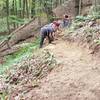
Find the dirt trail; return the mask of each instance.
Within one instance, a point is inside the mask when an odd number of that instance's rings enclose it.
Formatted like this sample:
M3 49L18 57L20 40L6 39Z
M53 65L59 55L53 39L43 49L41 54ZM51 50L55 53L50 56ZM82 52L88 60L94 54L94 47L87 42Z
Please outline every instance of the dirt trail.
M47 49L53 53L60 64L60 66L54 69L47 77L42 80L39 88L36 88L30 92L29 91L28 98L25 99L28 100L100 100L100 63L95 58L90 55L88 50L75 46L77 45L68 44L63 41L56 41L56 43L54 44L49 45L43 49Z

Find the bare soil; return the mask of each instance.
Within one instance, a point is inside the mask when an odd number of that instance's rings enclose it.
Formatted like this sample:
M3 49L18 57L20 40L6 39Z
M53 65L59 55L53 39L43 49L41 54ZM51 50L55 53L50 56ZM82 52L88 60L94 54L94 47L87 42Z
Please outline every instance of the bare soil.
M100 100L100 64L98 60L90 54L90 51L84 48L81 48L74 44L67 43L61 40L57 40L56 42L45 47L44 49L48 49L50 52L54 54L56 58L59 63L59 67L56 67L47 77L42 80L39 87L32 90L28 93L25 96L25 100Z

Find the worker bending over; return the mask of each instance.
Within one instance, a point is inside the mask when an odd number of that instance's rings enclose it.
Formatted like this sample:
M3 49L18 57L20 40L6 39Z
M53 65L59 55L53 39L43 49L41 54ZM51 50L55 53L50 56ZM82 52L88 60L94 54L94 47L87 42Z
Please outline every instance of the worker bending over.
M42 27L40 32L41 36L40 44L40 48L42 48L43 44L44 41L47 36L49 43L51 43L54 39L54 34L59 28L60 24L56 21L54 21L54 22L49 24Z

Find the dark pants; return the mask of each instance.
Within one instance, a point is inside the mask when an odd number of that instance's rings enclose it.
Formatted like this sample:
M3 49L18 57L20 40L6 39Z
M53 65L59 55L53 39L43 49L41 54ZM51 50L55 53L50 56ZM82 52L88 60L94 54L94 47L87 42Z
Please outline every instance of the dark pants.
M63 27L67 27L69 23L67 20L63 20Z
M53 33L55 32L52 32L50 33L51 41L54 41L54 37Z
M41 31L41 37L40 44L40 48L42 48L44 40L47 36L49 42L50 44L52 40L50 34L51 34L48 30L44 29L42 30Z

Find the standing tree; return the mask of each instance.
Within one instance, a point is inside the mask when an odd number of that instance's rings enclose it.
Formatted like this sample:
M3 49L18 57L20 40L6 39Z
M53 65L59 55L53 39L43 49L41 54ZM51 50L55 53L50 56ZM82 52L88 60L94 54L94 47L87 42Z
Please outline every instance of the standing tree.
M79 15L81 15L81 11L82 5L82 0L79 0Z
M6 4L7 16L7 25L8 31L10 34L10 30L9 19L9 0L6 0Z

